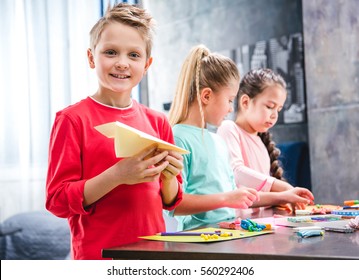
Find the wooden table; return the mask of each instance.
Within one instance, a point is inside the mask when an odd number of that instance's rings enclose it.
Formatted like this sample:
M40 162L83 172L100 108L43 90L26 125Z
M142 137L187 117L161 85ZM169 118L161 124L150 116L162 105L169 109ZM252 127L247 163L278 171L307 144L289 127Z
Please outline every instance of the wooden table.
M352 233L325 232L324 236L301 238L294 233L292 228L284 227L277 227L274 233L253 237L220 242L204 243L185 243L142 240L138 242L130 244L112 248L103 249L102 255L104 258L121 259L147 259L188 260L195 259L199 260L210 259L222 260L239 259L248 260L255 259L260 260L273 259L284 259L288 260L295 259L318 259L322 260L329 259L359 259L359 231ZM269 209L264 211L259 215L262 217L271 217L261 220L264 222L273 221L273 210ZM253 214L250 218L254 219L260 217Z

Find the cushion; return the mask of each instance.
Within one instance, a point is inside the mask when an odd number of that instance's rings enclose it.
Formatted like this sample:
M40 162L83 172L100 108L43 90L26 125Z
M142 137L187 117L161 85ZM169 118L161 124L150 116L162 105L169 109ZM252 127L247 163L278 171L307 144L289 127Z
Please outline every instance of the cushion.
M70 233L68 224L66 219L59 218L45 210L43 211L37 211L21 213L13 216L5 220L0 226L0 249L1 259L31 260L50 260L65 259L68 257L70 250Z

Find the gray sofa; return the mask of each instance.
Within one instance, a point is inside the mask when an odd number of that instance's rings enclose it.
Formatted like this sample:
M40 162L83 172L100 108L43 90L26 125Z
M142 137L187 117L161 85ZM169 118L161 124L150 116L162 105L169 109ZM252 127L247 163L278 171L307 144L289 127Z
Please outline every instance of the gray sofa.
M62 219L55 216L45 210L41 211L37 211L21 213L10 217L0 224L0 256L2 260L54 260L69 259L70 253L70 233L68 224L66 219Z

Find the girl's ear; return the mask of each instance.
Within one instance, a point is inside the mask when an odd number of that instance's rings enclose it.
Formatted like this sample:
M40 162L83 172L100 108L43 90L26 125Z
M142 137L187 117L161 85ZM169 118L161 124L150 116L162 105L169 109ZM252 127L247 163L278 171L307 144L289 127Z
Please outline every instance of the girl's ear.
M213 94L212 90L209 88L204 88L203 90L202 88L201 95L201 100L204 105L207 105L209 102Z
M94 69L95 67L94 58L92 52L92 51L89 47L87 50L87 55L90 68Z
M247 94L243 94L240 98L239 100L239 104L238 105L239 109L247 109L249 105L250 99L250 98Z

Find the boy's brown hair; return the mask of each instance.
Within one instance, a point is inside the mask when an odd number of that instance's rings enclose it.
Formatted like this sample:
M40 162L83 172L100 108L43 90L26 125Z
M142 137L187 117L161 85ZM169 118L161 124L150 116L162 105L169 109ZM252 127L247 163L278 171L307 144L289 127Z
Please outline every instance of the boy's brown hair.
M109 24L114 22L118 22L129 26L137 29L145 41L146 43L146 54L148 59L151 55L152 47L153 43L154 21L151 15L145 10L141 8L136 5L132 5L125 3L121 3L111 7L109 6L104 16L98 20L98 21L92 28L90 32L90 46L91 50L95 50L96 46L100 39L102 33L105 27Z

